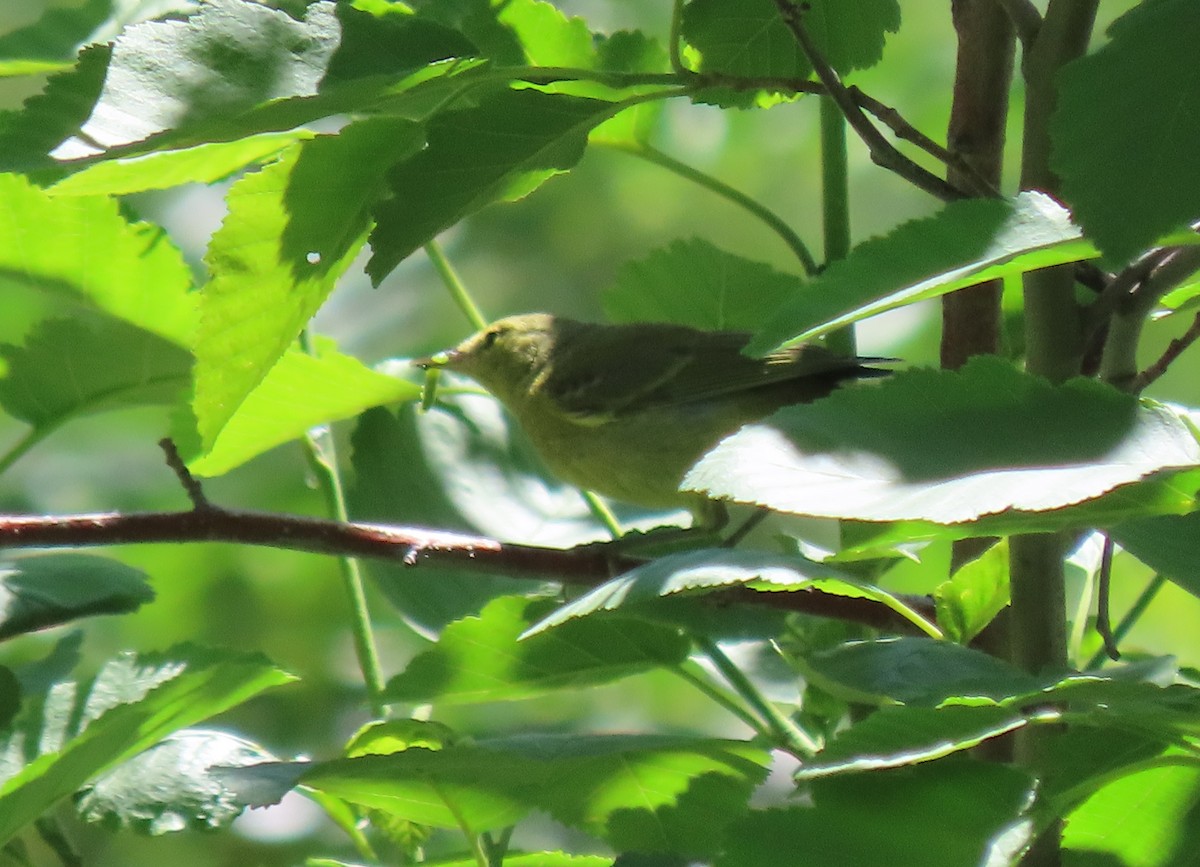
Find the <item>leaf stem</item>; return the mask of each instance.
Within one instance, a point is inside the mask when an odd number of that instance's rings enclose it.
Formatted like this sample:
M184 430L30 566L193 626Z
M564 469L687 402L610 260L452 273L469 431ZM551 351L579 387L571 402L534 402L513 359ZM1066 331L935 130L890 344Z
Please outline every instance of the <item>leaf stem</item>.
M681 55L680 46L681 41L683 0L673 0L668 49L671 68L678 75L682 75L688 72L684 66Z
M476 304L435 238L424 245L424 250L453 299L467 318L475 330L483 329L489 322Z
M819 99L822 182L822 207L825 265L846 258L851 245L851 234L849 204L848 164L845 118L834 100L827 95ZM843 356L856 356L857 348L854 326L849 325L826 334L825 345Z
M757 688L720 648L717 643L706 637L696 636L697 644L735 691L764 721L780 746L798 757L811 756L820 750L819 742L802 729L792 720L777 709Z
M777 234L797 257L806 273L811 276L818 272L819 266L805 244L790 226L771 210L756 200L723 182L672 157L646 144L603 142L602 146L628 153L653 163L697 184L737 205L762 221Z
M735 698L709 681L706 677L694 669L699 668L693 661L689 660L680 665L672 667L670 671L683 679L716 703L735 716L762 737L770 737L771 733L759 719L739 704Z
M359 559L349 556L339 556L337 560L342 579L343 587L350 604L351 616L350 622L357 659L367 691L372 711L378 718L386 716L386 704L383 700L384 679L372 628ZM331 430L326 426L309 432L304 438L306 458L325 502L327 511L334 520L345 523L349 520L341 478L338 471L336 451ZM311 335L306 330L301 332L301 345L308 354L315 355Z
M51 432L51 428L36 427L31 428L0 457L0 474L6 472L14 463L35 446Z

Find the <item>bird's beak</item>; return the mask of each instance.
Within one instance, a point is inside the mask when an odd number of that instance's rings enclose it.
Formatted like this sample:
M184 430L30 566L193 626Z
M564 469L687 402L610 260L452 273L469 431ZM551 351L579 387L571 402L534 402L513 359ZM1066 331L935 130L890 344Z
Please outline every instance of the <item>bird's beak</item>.
M454 350L446 350L430 356L413 359L410 363L414 366L425 370L436 369L440 369L451 363L455 358L457 354Z

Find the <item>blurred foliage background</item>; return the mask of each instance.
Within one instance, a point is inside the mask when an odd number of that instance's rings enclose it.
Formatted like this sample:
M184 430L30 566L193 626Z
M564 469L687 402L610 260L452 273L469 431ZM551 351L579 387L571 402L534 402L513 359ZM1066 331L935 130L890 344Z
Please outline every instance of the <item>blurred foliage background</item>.
M100 659L125 648L150 651L184 641L260 651L303 677L300 684L273 692L238 710L228 722L284 755L338 747L367 716L333 714L329 708L355 707L362 692L334 561L304 554L218 545L132 547L106 552L148 572L159 598L133 616L95 620L86 627L85 653ZM624 264L676 239L698 236L735 253L793 272L799 269L787 248L761 224L709 192L628 154L592 147L578 168L518 203L493 206L442 237L446 252L488 317L542 309L586 319L601 318L600 294ZM661 117L655 146L768 205L818 251L821 243L817 102L803 99L767 110L727 111L673 100ZM93 417L70 425L21 459L0 483L0 509L14 514L181 509L187 502L154 443L166 427L161 411L143 410ZM432 352L455 342L471 329L420 252L373 290L360 269L352 270L316 320L315 329L368 363ZM439 710L440 719L469 731L647 729L743 733L731 718L703 718L709 704L666 675L650 675L575 696L481 709ZM902 29L889 38L881 65L851 80L934 138L945 138L956 47L947 3L904 0ZM174 865L293 864L322 827L314 810L292 802L281 809L251 813L240 822L241 835L189 836L166 843L82 829L93 864L158 864L169 846ZM321 515L299 446L288 444L205 486L210 499L230 507ZM851 219L856 242L888 231L901 222L934 212L940 204L870 163L863 148L850 140ZM188 187L131 198L128 206L142 218L164 225L199 273L206 239L220 224L225 185ZM858 335L862 352L897 356L912 364L936 364L939 310L928 306L868 321ZM1200 602L1169 584L1126 646L1182 652L1186 665L1200 666L1200 639L1194 629ZM670 12L668 0L573 0L556 4L603 32L632 27L665 38ZM50 8L110 8L114 22L151 16L180 3L78 0L0 2L0 37L30 23ZM387 674L397 672L425 644L375 592L371 599ZM1155 384L1152 396L1200 406L1199 363L1193 355ZM38 301L9 293L0 304L0 341L16 342L33 317ZM942 555L894 568L887 583L899 589L926 593L939 579L932 568L946 563ZM1113 608L1121 612L1148 578L1136 564L1118 559ZM43 656L62 635L53 631L5 646L6 662ZM17 108L35 86L23 80L0 80L0 108ZM1096 33L1131 6L1134 0L1103 0ZM1149 360L1173 334L1151 326L1144 349ZM1016 142L1022 103L1018 77L1011 112L1010 142ZM0 421L0 439L16 440L21 426ZM337 432L344 459L349 452L348 427ZM1007 305L1019 310L1019 293L1008 291Z

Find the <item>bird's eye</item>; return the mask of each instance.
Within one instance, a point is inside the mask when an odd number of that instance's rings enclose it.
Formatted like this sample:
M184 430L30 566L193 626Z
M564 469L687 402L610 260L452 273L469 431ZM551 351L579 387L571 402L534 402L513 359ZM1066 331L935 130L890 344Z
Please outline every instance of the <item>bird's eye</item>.
M495 343L500 333L500 329L493 329L484 334L482 348L485 349L491 348Z

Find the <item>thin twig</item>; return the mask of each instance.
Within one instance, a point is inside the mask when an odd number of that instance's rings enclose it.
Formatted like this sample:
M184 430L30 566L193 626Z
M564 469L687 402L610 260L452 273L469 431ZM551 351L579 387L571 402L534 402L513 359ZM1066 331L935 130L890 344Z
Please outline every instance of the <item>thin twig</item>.
M888 127L900 139L911 143L948 166L956 169L969 179L974 192L981 196L996 197L1000 195L996 187L980 174L973 165L960 154L951 151L917 129L894 108L866 94L856 86L849 86L848 91L858 105Z
M165 454L168 467L173 471L183 487L195 510L202 511L214 508L205 495L200 484L192 475L183 461L174 442L171 438L167 437L160 440L158 444Z
M851 127L866 145L872 162L892 171L919 188L944 201L952 201L968 197L968 194L928 171L904 155L891 144L864 114L842 82L838 74L820 52L802 24L803 8L789 0L774 0L784 23L791 32L830 96L838 105Z
M1111 626L1110 611L1110 594L1111 574L1114 546L1112 538L1106 535L1104 539L1098 577L1097 592L1097 616L1096 629L1102 640L1104 648L1109 658L1117 662L1121 657Z
M1183 335L1172 340L1157 361L1139 373L1133 380L1132 389L1133 393L1139 393L1165 373L1171 363L1177 358L1193 343L1200 338L1200 311L1194 318L1192 324Z

